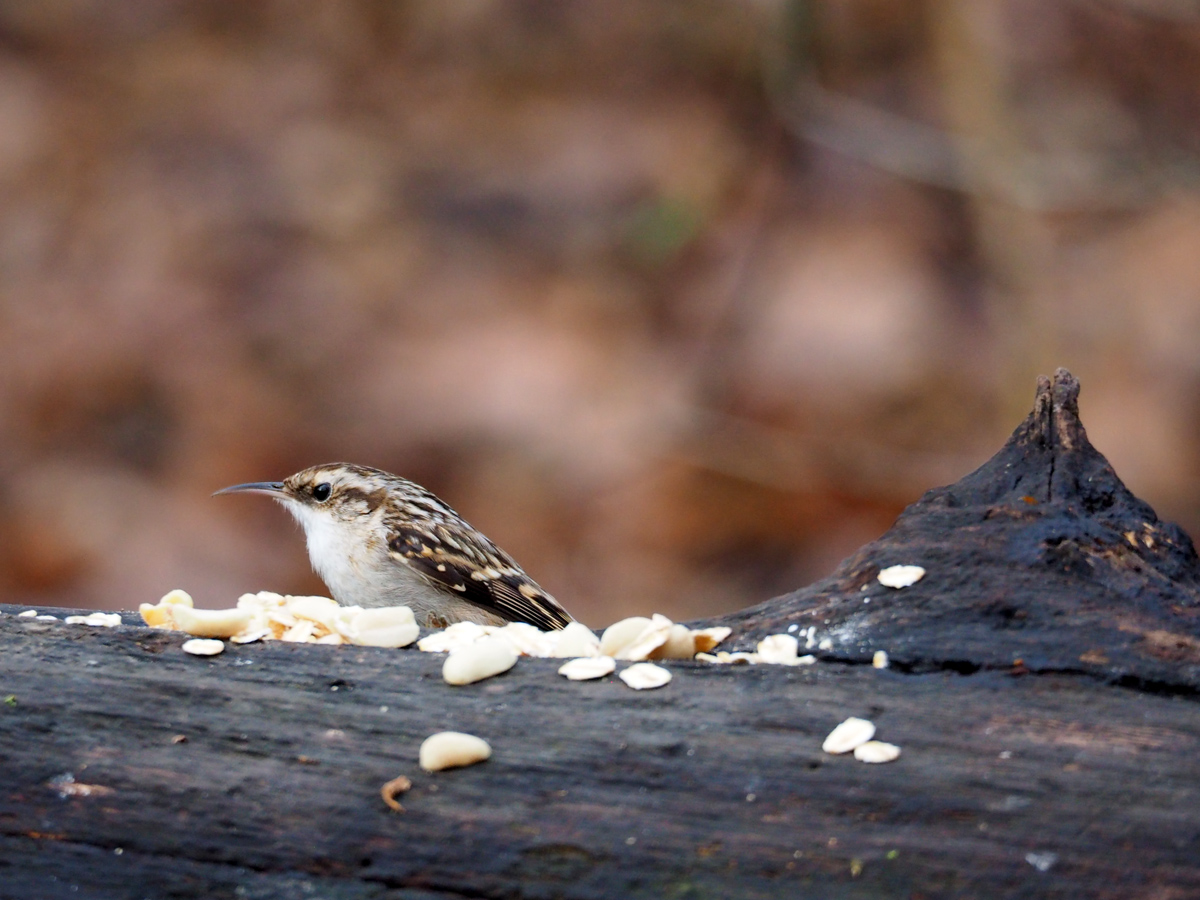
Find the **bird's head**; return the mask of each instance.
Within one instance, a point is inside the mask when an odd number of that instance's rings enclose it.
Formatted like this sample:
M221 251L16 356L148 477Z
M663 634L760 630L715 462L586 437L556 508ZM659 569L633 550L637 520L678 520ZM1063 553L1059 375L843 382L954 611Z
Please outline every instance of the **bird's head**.
M257 482L234 485L218 491L213 495L236 493L260 493L271 497L286 507L306 529L315 524L352 523L360 521L374 513L387 500L390 481L396 478L379 470L343 463L330 463L311 467L300 471L279 482Z

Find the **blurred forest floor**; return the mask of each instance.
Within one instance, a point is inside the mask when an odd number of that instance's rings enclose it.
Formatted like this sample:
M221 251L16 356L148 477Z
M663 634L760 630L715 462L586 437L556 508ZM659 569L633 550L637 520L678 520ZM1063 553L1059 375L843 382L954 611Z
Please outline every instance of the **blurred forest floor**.
M1194 534L1200 531L1200 12L1190 0L836 0L593 0L448 0L300 2L51 0L0 5L0 594L7 602L129 608L181 586L205 606L228 605L245 590L325 593L285 512L262 500L208 496L229 483L280 478L310 464L341 459L392 470L430 487L514 556L573 612L594 627L631 613L700 616L743 606L810 582L881 531L927 488L955 480L991 455L1029 408L1036 375L1066 364L1083 382L1082 413L1092 439L1134 491Z

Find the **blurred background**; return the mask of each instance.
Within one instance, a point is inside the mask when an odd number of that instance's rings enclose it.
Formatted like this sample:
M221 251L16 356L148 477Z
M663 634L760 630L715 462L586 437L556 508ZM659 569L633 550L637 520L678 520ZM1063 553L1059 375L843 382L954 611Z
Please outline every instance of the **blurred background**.
M576 615L595 627L634 612L688 618L741 607L811 582L882 531L928 488L956 480L995 452L1031 406L1036 376L1065 364L1083 381L1082 416L1094 442L1135 492L1196 535L1200 520L1200 7L1192 0L590 0L344 0L246 3L241 0L44 0L0 5L0 593L7 602L129 609L180 586L206 606L228 606L246 590L323 594L291 517L263 497L209 497L230 483L278 479L313 463L344 459L397 472L428 486L514 556Z

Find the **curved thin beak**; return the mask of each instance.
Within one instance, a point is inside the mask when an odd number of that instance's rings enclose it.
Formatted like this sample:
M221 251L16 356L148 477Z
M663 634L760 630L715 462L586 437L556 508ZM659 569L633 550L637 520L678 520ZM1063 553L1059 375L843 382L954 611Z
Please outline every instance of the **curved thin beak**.
M213 496L232 493L242 492L259 493L277 497L287 496L282 482L256 482L234 485L214 492Z

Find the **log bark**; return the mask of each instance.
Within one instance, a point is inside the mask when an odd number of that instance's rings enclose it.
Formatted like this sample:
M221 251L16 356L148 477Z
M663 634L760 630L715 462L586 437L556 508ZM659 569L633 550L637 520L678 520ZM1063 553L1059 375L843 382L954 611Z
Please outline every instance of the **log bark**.
M811 586L720 619L735 628L741 647L796 622L832 633L838 660L868 662L875 649L887 650L895 666L914 672L948 669L965 673L1014 667L1036 673L1080 674L1146 690L1193 695L1200 687L1200 563L1190 538L1179 527L1159 520L1153 509L1131 493L1088 439L1078 414L1078 381L1061 368L1052 379L1040 378L1033 411L991 460L953 485L932 490L905 511L890 532L846 559L833 575ZM901 591L883 589L875 579L881 567L917 563L929 571L919 584Z
M1078 423L1078 383L1062 370L1039 383L1034 410L994 459L953 486L932 491L906 511L894 528L816 585L724 618L741 645L793 625L834 641L815 667L669 665L675 678L662 690L634 693L615 678L572 684L556 675L557 661L525 659L504 676L459 689L441 682L441 657L417 652L273 643L235 646L207 660L180 652L181 637L128 624L110 631L21 618L4 606L0 629L0 898L205 898L1026 897L1173 898L1200 896L1199 563L1189 538L1125 489ZM873 766L821 753L821 739L848 714L869 717L904 753L895 763ZM472 768L425 775L415 765L421 739L445 728L471 732L492 742L493 759ZM911 588L885 589L874 576L890 564L920 564L928 574ZM403 773L414 781L398 814L379 798L383 783ZM863 665L877 648L891 654L891 669Z

